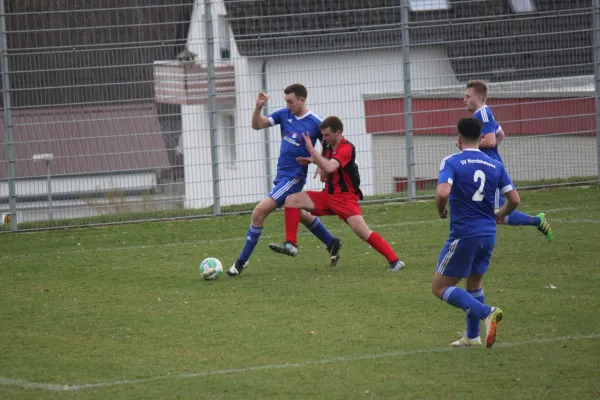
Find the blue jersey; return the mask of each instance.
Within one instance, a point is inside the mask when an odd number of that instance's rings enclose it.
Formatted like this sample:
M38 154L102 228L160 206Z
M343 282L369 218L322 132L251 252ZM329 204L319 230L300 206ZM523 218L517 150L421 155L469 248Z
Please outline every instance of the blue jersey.
M302 166L296 161L296 157L310 157L310 154L306 148L302 134L308 132L314 146L317 140L321 140L322 136L319 127L322 121L320 117L310 111L303 116L299 117L292 114L287 107L274 112L267 117L272 126L278 124L280 125L282 139L277 167L277 178L285 177L306 179L308 168L307 166Z
M463 239L480 236L495 235L496 231L496 222L494 212L495 191L498 187L502 194L514 189L510 178L501 162L493 159L477 149L466 149L461 152L447 157L441 162L438 184L447 183L452 185L449 199L450 209L450 239Z
M474 112L474 118L478 119L482 124L482 136L485 136L489 134L497 135L497 134L501 129L501 127L495 119L493 114L490 108L486 105ZM492 147L494 148L486 148L480 150L492 158L501 162L502 162L497 146Z

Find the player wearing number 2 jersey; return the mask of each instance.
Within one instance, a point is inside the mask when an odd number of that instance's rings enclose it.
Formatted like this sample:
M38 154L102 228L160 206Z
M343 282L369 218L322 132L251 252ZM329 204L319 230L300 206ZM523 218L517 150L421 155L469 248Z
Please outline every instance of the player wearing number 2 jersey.
M518 194L502 164L479 150L481 124L476 118L465 118L460 120L457 126L459 131L458 144L462 152L447 157L441 162L436 195L436 204L440 218L446 218L448 214L447 205L449 201L451 213L449 238L440 254L432 286L433 293L446 302L467 312L467 336L453 343L453 346L470 346L481 345L479 334L479 325L482 318L486 323L486 346L491 347L495 341L497 325L503 317L502 310L496 307L490 307L483 302L482 280L490 261L496 238L496 223L501 221L516 208L520 201ZM508 199L501 209L494 210L494 201L496 189ZM455 286L462 278L466 278L466 291Z

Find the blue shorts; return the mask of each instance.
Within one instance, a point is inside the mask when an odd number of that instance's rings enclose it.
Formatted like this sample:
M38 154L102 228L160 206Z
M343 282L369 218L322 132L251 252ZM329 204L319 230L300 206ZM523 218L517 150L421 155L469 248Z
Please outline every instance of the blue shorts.
M292 194L302 191L305 184L305 179L297 178L293 178L281 177L283 178L278 178L273 182L274 186L267 196L270 197L276 202L278 207L282 207L284 204L287 197Z
M486 272L490 262L496 239L495 235L489 235L463 239L449 239L444 246L440 254L437 265L436 271L442 275L452 277L465 278L473 274L483 274Z

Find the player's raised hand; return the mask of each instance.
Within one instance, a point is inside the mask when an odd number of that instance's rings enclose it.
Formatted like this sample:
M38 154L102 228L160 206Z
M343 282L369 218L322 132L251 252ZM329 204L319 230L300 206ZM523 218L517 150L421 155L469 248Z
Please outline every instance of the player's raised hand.
M310 164L313 162L312 157L296 157L296 160L300 165L305 166Z
M269 95L263 92L259 92L256 99L256 106L261 108L265 105L269 98Z
M303 137L305 144L306 147L309 152L314 149L311 138L308 132L307 132L303 134Z

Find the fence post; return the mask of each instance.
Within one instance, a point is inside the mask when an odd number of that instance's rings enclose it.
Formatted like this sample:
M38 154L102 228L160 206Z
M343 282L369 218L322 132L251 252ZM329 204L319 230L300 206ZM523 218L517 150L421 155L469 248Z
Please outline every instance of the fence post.
M408 199L411 201L416 199L415 164L413 135L412 104L411 71L409 29L409 22L410 0L402 0L401 5L401 23L402 47L404 91L404 106L405 138L407 153L407 175Z
M596 151L597 157L596 162L597 164L598 180L600 184L600 0L594 0L593 21L593 26L594 30L593 37L593 48L594 58L593 56L594 68L595 94L596 130Z
M7 145L9 202L10 224L10 228L13 233L18 231L16 208L15 169L12 116L10 89L9 62L8 53L8 38L6 24L5 2L0 0L0 48L1 58L0 62L2 78L5 138Z
M272 184L271 152L270 149L270 128L266 128L264 131L264 137L265 145L264 145L266 165L266 193L270 192ZM262 91L267 92L268 94L267 82L266 67L268 59L266 57L263 61L261 71L261 81ZM268 116L268 103L263 106L263 114L265 117Z
M205 12L205 28L207 44L207 61L208 83L208 113L210 137L212 172L213 189L214 211L214 215L220 215L221 211L220 181L219 160L219 151L217 138L216 117L216 86L215 77L214 54L214 37L212 13L211 0L204 0Z

